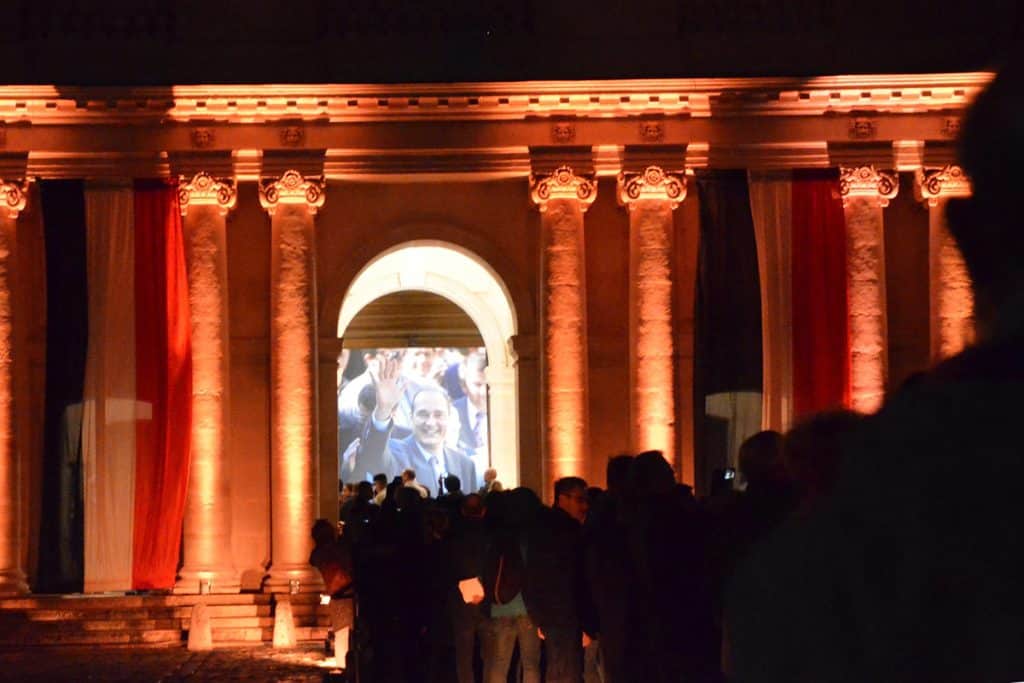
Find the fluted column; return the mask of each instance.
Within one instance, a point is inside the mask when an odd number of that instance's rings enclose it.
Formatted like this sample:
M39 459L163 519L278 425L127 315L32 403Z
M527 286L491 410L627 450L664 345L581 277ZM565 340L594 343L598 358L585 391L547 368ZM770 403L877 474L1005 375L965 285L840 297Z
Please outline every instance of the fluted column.
M206 173L199 173L189 180L183 178L179 186L179 201L183 218L188 276L193 370L191 454L189 486L184 523L184 562L174 592L187 593L205 592L232 593L240 591L239 577L231 559L231 508L227 461L229 381L228 293L226 239L226 217L238 200L233 180L215 179Z
M640 173L620 173L618 180L618 200L628 209L630 224L630 309L629 324L630 346L630 392L631 445L633 451L659 450L676 469L675 388L676 374L673 335L673 212L686 197L686 175L667 173L657 166L649 166Z
M21 533L21 470L15 440L14 363L15 319L14 321L16 232L18 215L26 206L27 188L24 184L0 181L0 595L26 594L29 590L22 562Z
M975 337L974 300L971 279L962 255L950 233L946 221L946 204L949 198L970 196L971 190L970 183L959 166L947 166L940 169L922 169L917 173L916 192L919 199L927 203L929 210L929 248L931 357L934 362L954 355L973 342Z
M269 592L286 592L296 580L300 592L316 592L323 586L319 573L307 563L311 548L310 531L317 514L317 428L315 394L316 364L316 293L314 216L325 200L325 187L322 178L306 179L298 171L287 171L280 178L262 180L259 189L260 203L270 214L272 229L271 283L271 563L264 589Z
M847 230L847 283L851 405L854 410L869 413L878 410L884 398L888 364L883 209L898 192L898 178L895 173L880 171L872 166L841 168L840 185Z
M553 481L565 476L585 476L588 439L587 400L587 371L586 308L583 216L596 197L597 188L594 180L575 175L571 168L562 166L549 175L531 175L531 198L541 211L544 331L543 335L544 403L546 452L544 474L545 492Z

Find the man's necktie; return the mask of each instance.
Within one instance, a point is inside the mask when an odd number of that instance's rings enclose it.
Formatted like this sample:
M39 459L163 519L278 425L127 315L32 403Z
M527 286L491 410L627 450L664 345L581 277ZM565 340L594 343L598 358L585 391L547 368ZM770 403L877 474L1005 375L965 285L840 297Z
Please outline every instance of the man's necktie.
M487 444L487 427L486 414L481 412L477 412L474 421L473 431L476 448L484 448Z

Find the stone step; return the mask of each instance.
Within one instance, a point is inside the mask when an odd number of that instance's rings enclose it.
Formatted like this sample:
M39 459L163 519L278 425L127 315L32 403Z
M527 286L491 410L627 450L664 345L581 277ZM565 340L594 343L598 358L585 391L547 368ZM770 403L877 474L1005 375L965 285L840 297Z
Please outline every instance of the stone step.
M32 629L13 633L6 633L0 636L0 642L4 645L120 645L143 644L179 644L183 641L181 629L163 629L139 631L84 631L76 629L43 630Z
M208 605L208 612L212 618L245 617L255 617L270 616L272 613L271 604L265 604L225 605ZM190 618L192 612L193 606L181 606L173 608L175 616L182 618Z
M117 621L141 619L160 620L189 620L193 607L171 607L135 609L101 610L53 610L49 609L31 610L10 610L5 614L22 616L25 620L35 622L100 621ZM211 619L269 618L271 614L271 605L220 605L207 608Z
M73 625L82 630L90 632L101 631L121 630L131 632L143 632L165 630L181 630L181 622L177 619L126 619L122 620L92 620L72 622L65 622L66 625Z
M0 611L11 610L45 609L104 610L129 608L189 607L201 601L209 605L270 605L271 595L259 593L240 593L234 594L181 595L73 595L46 595L6 598L0 598Z
M48 609L18 610L17 612L24 615L29 621L43 622L56 621L104 621L134 619L167 619L178 618L174 608L163 607L159 608L144 607L135 609L113 609L109 610L97 609Z
M272 641L274 624L272 596L263 594L218 595L77 596L33 596L21 598L0 599L0 646L95 645L109 646L147 644L179 644L187 640L193 606L201 601L207 603L214 642L221 648L230 644L247 645ZM301 642L325 640L330 622L330 608L319 604L319 595L300 594L277 597L291 602L294 614L296 638Z
M315 626L311 627L296 627L296 637L298 641L323 641L327 636L329 628L326 626Z
M211 617L211 628L215 630L219 628L238 628L261 627L272 627L274 621L273 617L245 616L247 617ZM181 629L188 631L191 626L191 619L180 619Z
M272 640L272 627L267 628L261 627L252 627L248 628L212 628L211 631L213 642L218 644L231 643L245 643L249 644Z

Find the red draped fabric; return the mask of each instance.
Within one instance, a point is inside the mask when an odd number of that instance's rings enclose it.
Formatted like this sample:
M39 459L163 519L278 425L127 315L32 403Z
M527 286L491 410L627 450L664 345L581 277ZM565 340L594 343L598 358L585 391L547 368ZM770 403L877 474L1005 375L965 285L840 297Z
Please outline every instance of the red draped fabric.
M156 181L138 181L135 190L136 391L141 413L136 423L136 466L133 559L133 589L171 588L174 584L177 569L190 463L191 382L190 326L182 228L176 188L169 184Z
M846 231L837 173L827 171L798 171L794 173L792 188L792 268L793 374L794 417L798 418L821 410L844 407L849 404L849 354L846 269Z

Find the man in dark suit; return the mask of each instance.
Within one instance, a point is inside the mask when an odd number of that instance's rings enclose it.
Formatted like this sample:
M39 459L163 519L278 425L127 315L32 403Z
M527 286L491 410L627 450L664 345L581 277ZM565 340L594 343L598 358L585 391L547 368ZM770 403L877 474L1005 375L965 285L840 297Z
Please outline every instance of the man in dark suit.
M390 479L408 467L415 471L417 481L426 487L433 498L439 495L439 482L444 476L455 475L461 481L476 482L476 470L473 461L460 451L445 445L449 415L451 407L447 395L439 388L424 388L416 393L412 402L412 434L402 439L390 438L394 423L392 416L402 397L404 383L400 375L400 366L397 359L389 359L380 366L379 374L370 375L377 390L377 403L356 452L351 459L350 470L358 477L362 472L385 473Z

